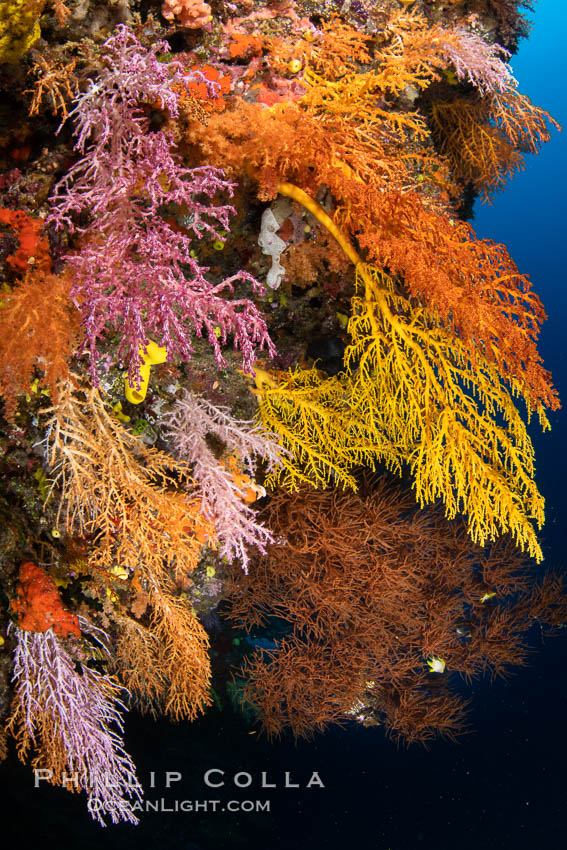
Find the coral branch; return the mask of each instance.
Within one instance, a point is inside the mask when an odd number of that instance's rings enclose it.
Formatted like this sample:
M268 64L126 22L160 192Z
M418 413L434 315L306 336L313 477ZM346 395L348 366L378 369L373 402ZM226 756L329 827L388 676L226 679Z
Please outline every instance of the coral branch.
M109 816L113 824L123 820L135 824L139 821L134 813L133 801L140 801L142 790L136 777L135 768L123 745L122 695L124 690L116 680L84 665L77 671L77 661L69 655L52 630L39 633L18 630L14 662L15 701L8 728L17 736L19 756L24 760L30 747L39 750L33 766L43 770L52 783L70 785L73 790L85 790L88 795L88 808L92 817L105 827L105 816Z

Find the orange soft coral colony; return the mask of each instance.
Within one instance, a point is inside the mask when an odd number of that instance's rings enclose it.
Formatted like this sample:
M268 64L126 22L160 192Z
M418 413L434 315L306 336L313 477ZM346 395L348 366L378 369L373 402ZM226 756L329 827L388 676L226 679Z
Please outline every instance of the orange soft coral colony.
M207 3L201 2L201 0L164 0L161 9L161 13L165 19L171 21L176 18L182 27L192 28L196 29L202 27L212 19L211 8Z
M80 636L80 630L77 616L64 609L55 584L52 578L46 574L42 568L31 562L25 562L20 566L17 597L11 601L11 607L19 616L19 628L26 631L45 632L51 628L59 637Z

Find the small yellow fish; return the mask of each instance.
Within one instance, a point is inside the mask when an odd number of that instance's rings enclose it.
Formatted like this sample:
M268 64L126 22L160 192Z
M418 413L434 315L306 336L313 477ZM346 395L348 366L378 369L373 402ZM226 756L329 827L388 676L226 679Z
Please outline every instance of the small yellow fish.
M486 592L481 598L481 603L484 603L497 595L496 592Z

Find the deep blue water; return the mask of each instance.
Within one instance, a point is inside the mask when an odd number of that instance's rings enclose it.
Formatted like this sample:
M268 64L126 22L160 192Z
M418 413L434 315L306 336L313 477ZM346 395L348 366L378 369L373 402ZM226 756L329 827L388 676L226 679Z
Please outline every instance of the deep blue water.
M16 764L2 775L6 783L0 799L3 847L12 839L40 848L103 847L109 850L222 850L226 848L262 848L268 850L327 848L337 850L356 845L385 850L525 850L563 848L567 842L567 635L548 640L531 665L506 682L475 684L470 718L473 731L459 744L437 743L429 751L400 749L385 739L380 729L334 729L310 743L295 745L288 739L273 746L253 735L238 716L213 711L196 724L175 726L132 719L128 728L128 747L139 767L141 781L148 787L150 771L156 772L156 788L147 792L150 798L201 800L270 800L271 814L185 813L146 814L141 827L120 826L101 831L85 813L84 800L53 788L34 790L30 770ZM531 276L550 316L542 337L542 352L563 396L567 400L566 318L567 314L565 211L567 132L556 134L539 157L528 157L528 168L491 207L477 205L474 226L479 236L505 242L522 270ZM567 127L567 107L562 69L564 8L561 0L541 0L535 19L535 30L512 63L523 90ZM567 416L561 411L552 417L553 432L542 437L534 433L538 455L538 481L548 501L545 540L546 564L567 564L567 548L565 536ZM253 775L251 789L208 791L201 780L205 769L225 769L227 779L240 770ZM281 785L288 770L293 782L303 782L317 770L326 788L260 790L261 771ZM179 771L183 778L171 792L164 789L164 771Z
M516 176L505 192L497 196L492 206L477 203L473 224L478 236L506 244L521 270L529 274L546 308L549 318L543 329L540 348L547 366L552 372L561 396L567 405L567 351L566 347L567 289L567 268L565 262L567 207L567 97L564 83L556 69L561 67L564 45L560 21L564 19L564 5L558 0L540 0L535 16L535 26L529 40L523 43L517 56L513 57L512 64L521 91L553 115L565 129L562 133L553 132L551 140L537 156L527 156L527 170ZM551 417L552 431L544 436L533 430L538 460L538 480L548 500L544 536L549 545L548 558L567 565L567 535L560 529L567 502L563 485L567 478L567 455L564 450L567 433L566 413L560 411Z

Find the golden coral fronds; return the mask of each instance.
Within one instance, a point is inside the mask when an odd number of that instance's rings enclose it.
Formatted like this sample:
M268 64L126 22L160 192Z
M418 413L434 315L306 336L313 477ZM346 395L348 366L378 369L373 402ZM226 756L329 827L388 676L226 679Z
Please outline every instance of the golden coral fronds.
M326 380L313 371L298 371L259 390L259 414L265 426L279 435L292 456L285 459L280 483L295 490L299 481L319 487L333 481L357 489L348 470L359 464L385 463L390 469L400 472L404 460L413 474L416 498L421 506L443 499L448 519L465 513L471 538L482 546L509 531L521 549L540 561L542 554L532 522L540 528L544 520L544 501L534 481L534 451L525 424L495 367L479 357L473 359L460 339L443 328L434 314L393 293L393 282L380 270L359 264L356 278L365 291L353 299L353 315L348 326L353 340L346 352L346 373ZM549 424L542 413L544 429Z
M296 457L286 460L287 483L306 480L318 486L332 478L328 472L322 476L318 470L331 468L343 485L348 485L347 468L372 458L398 470L401 458L407 462L412 473L417 501L423 505L442 498L448 518L465 513L471 538L482 545L509 531L521 549L540 561L542 554L532 522L541 528L544 518L544 501L534 481L534 449L513 397L523 395L523 385L506 375L444 325L438 313L397 293L394 281L386 273L363 263L350 243L339 230L337 239L356 267L358 293L352 300L353 313L348 329L353 341L345 353L346 374L322 381L296 373L279 386L272 381L259 385L260 413L266 427L283 436L286 446ZM303 203L332 232L337 229L323 210L302 191L290 184L280 184L279 191ZM542 428L550 427L541 405L538 410ZM307 410L304 384L310 389ZM326 420L335 420L339 427L329 426ZM532 410L527 396L528 416ZM318 418L310 419L312 409Z
M48 433L48 459L55 472L54 487L61 487L63 494L61 515L67 530L91 537L90 568L104 581L112 567L120 566L148 595L151 608L149 629L130 629L141 654L155 641L152 658L153 677L147 682L144 699L153 706L158 698L161 708L177 719L197 716L210 701L209 690L210 671L207 635L186 602L175 594L174 577L189 575L196 565L203 542L214 540L214 527L201 513L199 494L194 489L188 466L144 445L111 414L98 390L77 388L70 383L60 390L58 405L52 409ZM126 677L132 686L141 684Z
M269 486L276 483L295 491L301 483L308 483L317 488L333 483L356 490L356 481L350 470L355 466L365 464L373 468L377 457L385 461L390 468L402 471L399 457L379 432L353 413L348 400L348 380L345 376L327 378L315 369L297 369L286 374L269 373L256 369L256 394L259 401L259 414L265 428L276 433L287 453L282 454L280 468L267 479Z
M511 88L487 97L459 97L447 102L437 102L432 105L430 113L432 132L440 153L448 158L456 178L473 185L476 190L482 192L485 200L489 200L492 192L503 188L515 172L525 169L523 152L537 153L542 143L550 140L550 126L561 129L558 123L543 109L534 105L528 97Z
M543 556L531 521L541 528L544 520L544 501L534 481L534 450L524 422L497 369L481 356L472 357L461 340L441 325L436 314L426 308L416 306L393 292L393 284L382 271L360 264L357 268L357 282L364 292L353 299L353 314L349 327L353 342L346 352L347 366L358 364L350 399L354 415L361 415L405 457L412 473L417 501L423 505L442 498L448 519L465 513L472 539L482 545L509 531L521 549L539 560ZM540 418L544 429L550 427L543 411Z

